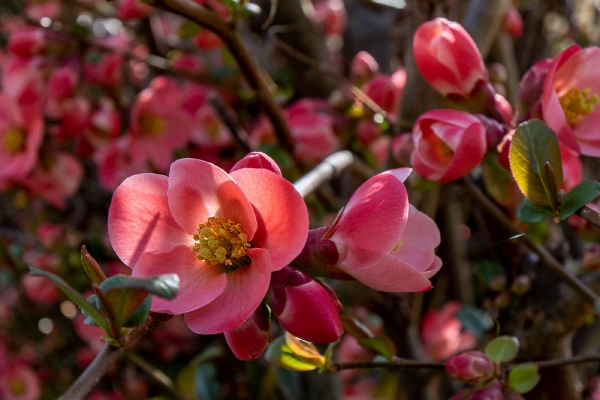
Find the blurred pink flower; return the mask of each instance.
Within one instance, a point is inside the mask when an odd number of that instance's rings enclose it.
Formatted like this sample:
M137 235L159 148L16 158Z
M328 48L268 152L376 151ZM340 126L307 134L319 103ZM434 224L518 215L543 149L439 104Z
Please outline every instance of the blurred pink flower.
M133 175L146 172L150 172L150 169L145 162L134 159L131 154L131 141L132 139L130 135L125 135L112 141L107 145L98 150L93 156L94 160L98 167L98 178L101 185L105 190L112 191L127 178Z
M65 65L54 70L50 76L48 83L48 94L50 98L58 99L62 99L70 96L78 83L78 74L75 68L70 65Z
M166 273L178 273L180 280L179 296L170 301L154 297L151 310L173 314L184 314L186 322L194 332L204 334L220 333L237 327L247 320L261 302L268 288L271 272L281 269L294 259L305 243L308 227L308 214L304 201L290 183L272 171L260 168L237 168L228 174L212 164L196 159L181 159L172 163L169 177L155 174L139 174L125 180L115 191L109 211L108 229L112 245L119 258L132 269L134 276L151 276Z
M576 45L572 45L554 58L544 84L542 103L543 117L548 126L554 130L562 142L578 153L596 157L600 156L600 138L597 134L597 128L600 122L600 108L597 104L600 100L600 70L596 67L600 62L600 48L596 47L581 49Z
M413 127L413 138L415 149L412 155L411 161L415 171L427 179L444 183L463 177L476 167L483 160L486 150L486 130L481 120L470 114L461 111L445 109L426 111L418 118Z
M462 330L462 325L460 321L456 316L456 312L462 307L459 302L451 301L445 304L439 311L429 311L424 317L421 326L421 337L425 353L433 360L443 360L459 352L471 349L478 343L475 335L470 332Z
M363 85L362 89L365 93L369 97L387 113L387 117L392 121L396 121L399 111L404 87L406 83L406 72L403 68L399 68L393 75L386 75L382 74L374 76L373 78Z
M23 29L12 32L8 39L7 47L10 52L22 57L29 57L41 54L46 48L47 44L47 40L44 28L34 27L26 27Z
M42 72L42 67L47 61L42 57L37 57L23 58L13 55L8 55L3 62L1 70L1 85L3 92L23 108L32 109L39 112L43 112L46 99L46 89Z
M117 17L123 20L144 18L152 11L152 7L148 5L143 3L139 0L118 0L117 3L118 10L117 11Z
M521 36L523 32L524 27L524 23L522 18L517 8L512 4L510 4L507 10L501 25L501 29L510 34L512 37L517 38Z
M319 0L314 6L314 14L311 16L316 24L321 27L325 36L339 35L343 35L347 23L346 11L342 0Z
M25 364L10 365L6 370L0 372L0 397L4 400L36 400L40 398L41 394L41 383L37 375L30 367Z
M372 78L379 73L379 66L377 62L368 52L364 51L359 51L354 57L351 63L349 74L351 81L357 85L360 86L367 81Z

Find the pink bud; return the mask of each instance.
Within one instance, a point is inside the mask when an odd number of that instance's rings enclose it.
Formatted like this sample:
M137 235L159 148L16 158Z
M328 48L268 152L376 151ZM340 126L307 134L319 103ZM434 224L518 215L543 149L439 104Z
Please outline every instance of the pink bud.
M482 383L493 377L496 371L496 365L483 353L479 351L469 351L455 356L446 361L445 366L446 370L452 379L461 381L472 384Z
M60 99L70 96L78 80L77 71L70 66L63 66L53 71L48 83L48 93L51 98Z
M314 7L315 11L313 15L314 22L318 25L322 27L325 36L342 35L346 26L347 18L343 0L323 0L316 3Z
M214 50L223 46L223 43L220 37L215 33L209 30L204 30L197 34L196 39L196 44L199 48L203 50L208 51Z
M379 67L377 62L367 51L361 51L355 55L352 61L350 68L350 73L349 73L351 81L360 86L365 82L375 76L379 71Z
M483 160L486 150L486 130L484 125L477 117L461 111L441 109L426 112L416 121L413 127L413 137L415 148L411 160L415 171L427 179L444 183L463 177L476 167Z
M45 49L47 45L47 42L44 30L43 28L28 27L14 32L12 32L8 40L8 49L10 52L23 57L29 57L41 54Z
M480 389L474 392L469 399L472 400L507 400L509 397L505 398L502 392L500 383L497 381L491 385L485 388Z
M378 105L386 112L391 120L395 120L401 103L402 95L406 80L406 72L403 68L399 68L393 75L377 75L367 82L363 87L363 91Z
M339 311L342 307L332 291L328 290L321 284L311 278L307 274L288 266L279 271L272 273L270 286L267 295L267 303L283 327L291 334L304 340L316 343L329 343L337 341L343 332Z
M529 68L520 80L518 95L519 107L519 120L521 121L533 118L542 118L542 110L541 101L545 79L548 74L552 63L552 59L548 58L539 61Z
M132 19L139 19L144 17L148 15L152 8L146 4L142 4L140 0L122 0L117 2L118 8L117 14L118 18L123 20Z
M243 159L239 161L230 169L230 173L238 169L245 168L251 168L266 169L271 171L281 176L281 171L279 167L272 158L268 157L262 152L252 152L247 154Z
M413 41L414 58L421 73L427 82L438 91L446 96L453 95L461 97L469 97L479 82L488 83L488 74L480 54L473 40L461 25L443 18L437 18L421 25L415 33Z
M236 357L241 360L254 360L258 358L266 348L270 342L272 337L270 329L270 317L268 309L263 306L259 306L253 314L244 322L239 326L231 330L225 332L225 338L230 348Z
M511 4L508 8L504 17L501 27L501 29L509 33L512 37L517 38L521 36L524 28L524 23L522 18L518 10L515 6Z

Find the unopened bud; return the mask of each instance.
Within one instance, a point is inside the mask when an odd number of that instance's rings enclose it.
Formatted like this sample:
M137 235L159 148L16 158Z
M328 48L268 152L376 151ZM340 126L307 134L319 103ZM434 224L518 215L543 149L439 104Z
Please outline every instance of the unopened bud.
M495 375L496 371L496 365L483 353L479 351L470 351L455 356L449 359L445 364L445 368L449 375L455 380L461 381L472 384L484 383Z
M352 82L359 86L361 85L379 73L379 67L377 62L367 51L361 51L356 54L352 61L350 68L350 78Z
M271 340L270 322L270 314L268 309L264 305L260 305L248 319L239 326L231 330L225 332L225 338L231 350L238 359L246 361L257 359L267 347Z

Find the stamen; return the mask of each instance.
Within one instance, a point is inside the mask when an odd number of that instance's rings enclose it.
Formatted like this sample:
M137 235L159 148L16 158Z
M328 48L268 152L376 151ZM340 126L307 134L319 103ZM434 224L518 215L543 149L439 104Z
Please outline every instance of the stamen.
M582 121L584 116L593 112L595 108L595 104L599 103L600 99L597 93L592 94L590 89L587 88L581 91L575 88L572 88L558 99L564 111L567 122L570 126L572 126Z
M24 151L26 143L25 134L23 130L19 128L13 128L8 130L5 134L3 138L3 143L4 147L9 154L13 155Z
M155 114L149 113L143 113L140 117L140 125L144 134L148 136L153 137L157 136L163 132L164 128L164 123L163 118Z
M196 242L191 250L197 253L196 257L200 260L208 262L213 265L220 265L225 273L232 272L241 267L250 264L251 260L247 255L247 249L252 246L248 242L247 235L241 230L241 225L230 220L226 222L221 217L209 217L207 223L198 225L198 232L192 236Z

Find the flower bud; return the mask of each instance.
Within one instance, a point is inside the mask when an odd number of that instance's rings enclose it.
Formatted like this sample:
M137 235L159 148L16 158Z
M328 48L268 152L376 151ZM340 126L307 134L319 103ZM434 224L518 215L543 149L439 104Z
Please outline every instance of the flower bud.
M267 347L271 340L270 324L271 324L269 311L264 305L260 305L248 319L239 326L235 328L225 332L225 338L231 350L238 359L246 361L257 359Z
M524 23L522 18L518 10L514 5L510 5L507 10L501 25L501 29L510 34L512 37L517 38L521 36L524 28Z
M435 89L444 95L462 98L469 98L474 90L480 82L488 83L488 74L480 54L475 43L463 27L459 24L443 18L437 18L421 25L415 33L413 41L414 58L419 70L427 82Z
M284 329L293 335L304 340L316 343L328 343L337 341L343 332L339 311L341 306L333 291L329 290L306 274L289 266L272 273L270 286L266 297L266 301Z
M483 353L479 351L469 351L450 358L445 364L445 369L452 378L452 379L462 381L466 383L475 384L483 383L493 377L496 371L496 365Z
M379 66L377 62L367 51L361 51L355 55L353 59L350 67L350 71L349 75L352 82L359 86L361 85L379 73Z
M411 161L416 172L427 179L444 183L463 177L476 167L483 159L487 148L485 127L481 120L470 114L461 111L441 109L426 112L416 121L413 127L413 137L415 148Z

